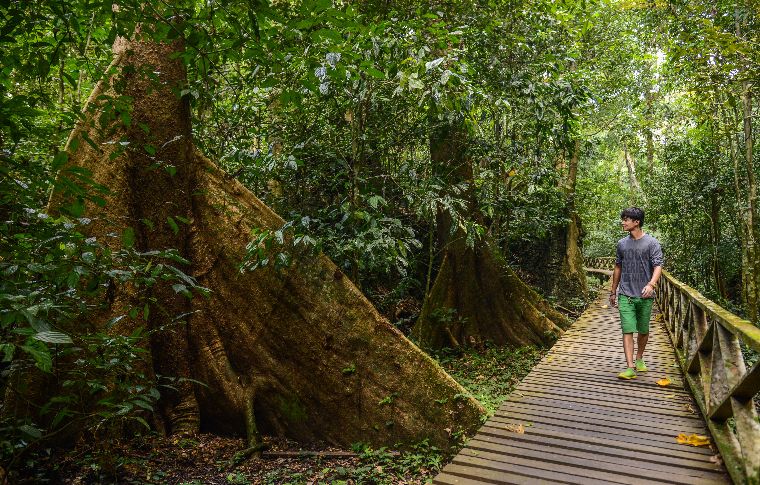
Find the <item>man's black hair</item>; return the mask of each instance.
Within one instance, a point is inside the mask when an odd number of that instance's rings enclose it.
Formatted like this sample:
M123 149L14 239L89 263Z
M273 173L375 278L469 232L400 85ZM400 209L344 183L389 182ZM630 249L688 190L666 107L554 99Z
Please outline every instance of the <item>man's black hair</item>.
M644 221L644 212L642 209L635 207L631 207L624 209L621 213L621 219L627 217L633 220L636 220L640 222L640 226L638 227L643 227Z

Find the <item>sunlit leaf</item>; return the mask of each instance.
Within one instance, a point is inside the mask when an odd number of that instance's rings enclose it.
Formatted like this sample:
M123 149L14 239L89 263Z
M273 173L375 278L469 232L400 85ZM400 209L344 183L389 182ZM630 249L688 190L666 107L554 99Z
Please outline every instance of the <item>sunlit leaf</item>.
M511 432L514 432L520 434L524 434L525 432L525 428L523 424L514 424L510 423L505 425L504 428Z
M685 444L697 447L700 446L709 446L711 440L706 436L694 434L688 435L684 433L680 433L676 438L676 441L680 444Z
M45 342L57 344L65 344L72 343L71 338L66 334L60 332L52 331L44 331L36 333L34 336L35 339Z

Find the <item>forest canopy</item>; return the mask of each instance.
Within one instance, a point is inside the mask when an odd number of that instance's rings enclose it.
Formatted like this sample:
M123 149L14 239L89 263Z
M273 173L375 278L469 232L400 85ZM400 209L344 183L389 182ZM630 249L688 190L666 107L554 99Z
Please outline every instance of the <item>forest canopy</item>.
M255 0L153 1L31 0L0 3L0 350L3 392L1 458L6 469L18 467L26 454L91 436L107 441L152 430L164 433L209 430L247 436L250 453L259 451L261 432L348 445L355 441L383 444L427 439L442 447L455 446L487 410L425 353L496 346L551 345L590 298L582 257L613 256L623 207L638 206L646 212L645 229L662 241L668 272L755 324L760 318L760 215L758 211L756 146L760 11L754 2L587 0L399 2L319 0ZM324 376L325 390L309 380ZM387 409L396 409L396 419L384 418ZM329 419L320 405L337 410Z

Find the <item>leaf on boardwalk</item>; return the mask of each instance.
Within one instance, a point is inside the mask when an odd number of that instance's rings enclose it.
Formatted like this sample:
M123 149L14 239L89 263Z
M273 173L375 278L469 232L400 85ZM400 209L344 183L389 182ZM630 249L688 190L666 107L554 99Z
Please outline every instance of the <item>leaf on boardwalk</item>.
M676 397L676 395L674 394L670 394L663 396L668 399L675 399Z
M719 454L718 456L717 454L710 457L710 462L714 463L719 466L723 465L723 461Z
M607 309L610 307L606 304L605 304L601 306L601 308L606 309Z
M696 434L686 435L685 433L681 433L676 437L676 441L680 444L685 444L697 447L700 446L709 446L710 442L709 438L707 436L697 435Z
M671 384L671 382L669 378L666 377L656 381L656 384L660 386L665 387Z
M521 424L511 424L511 423L504 426L508 431L514 432L520 434L524 434L525 432L525 427Z

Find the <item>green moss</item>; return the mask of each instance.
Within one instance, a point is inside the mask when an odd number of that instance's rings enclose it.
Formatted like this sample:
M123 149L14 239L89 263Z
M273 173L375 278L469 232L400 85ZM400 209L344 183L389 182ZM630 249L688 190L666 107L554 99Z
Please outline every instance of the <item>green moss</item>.
M294 397L290 398L280 397L280 401L279 405L280 411L287 421L294 423L305 422L307 419L307 415L306 410L298 398Z

